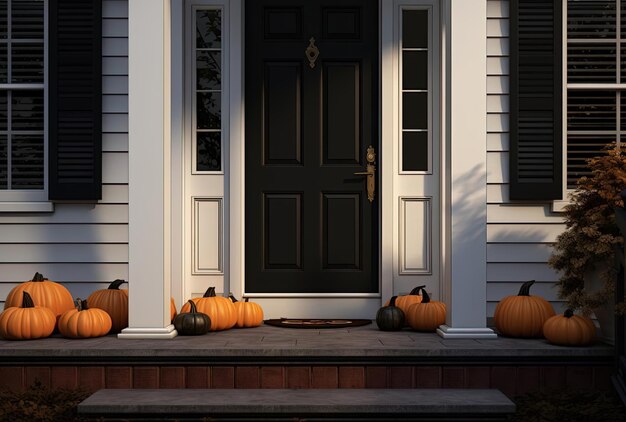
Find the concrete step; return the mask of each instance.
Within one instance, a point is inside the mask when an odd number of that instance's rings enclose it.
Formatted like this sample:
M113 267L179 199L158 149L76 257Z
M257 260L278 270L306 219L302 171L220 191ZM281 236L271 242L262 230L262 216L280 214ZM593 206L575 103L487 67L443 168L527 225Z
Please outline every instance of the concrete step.
M515 412L515 404L498 390L494 389L102 389L78 405L78 415L113 420L161 421L168 420L187 421L197 420L226 421L288 420L309 421L380 421L384 420L425 421L506 421L506 416Z

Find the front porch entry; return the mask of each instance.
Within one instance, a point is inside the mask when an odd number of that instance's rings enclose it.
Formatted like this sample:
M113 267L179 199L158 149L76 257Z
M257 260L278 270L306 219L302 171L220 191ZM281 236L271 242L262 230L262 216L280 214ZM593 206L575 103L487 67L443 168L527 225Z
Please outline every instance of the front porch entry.
M448 306L447 324L439 333L446 337L495 337L486 327L486 202L485 183L486 85L484 44L485 30L474 23L486 17L484 0L382 0L372 8L379 31L371 59L380 63L364 72L366 60L359 56L350 62L350 48L333 56L333 43L339 45L348 32L367 31L367 13L358 10L364 2L356 1L315 13L330 24L316 37L303 34L298 65L290 56L265 58L266 62L248 63L243 51L245 2L214 0L138 0L129 4L129 136L129 235L130 327L119 336L123 338L168 338L176 334L168 323L170 294L179 305L213 285L220 292L252 297L264 306L267 317L281 317L297 308L296 317L349 317L372 318L383 301L420 283ZM366 276L363 286L338 287L336 282L317 281L315 271L300 276L315 283L293 287L286 278L253 284L261 266L247 265L255 258L252 240L257 241L257 263L297 267L297 249L282 245L297 242L299 235L301 263L315 254L322 265L344 275L359 272ZM275 184L293 178L294 168L306 168L309 158L316 168L329 171L300 180L339 176L332 185L315 185L317 202L302 197L303 189ZM368 171L367 146L374 149L377 176L354 176L349 188L337 189L349 173ZM273 110L290 96L301 120L298 128ZM244 66L264 71L256 87L274 85L279 88L250 94ZM250 130L255 94L262 105L261 130ZM286 13L266 13L256 17L266 32L272 19L285 23ZM215 27L219 16L218 33L205 37L197 32L198 18ZM374 201L369 204L367 180L375 181ZM285 43L289 35L277 30L275 44ZM161 37L147 36L152 26L160 26ZM339 23L335 35L329 28L347 17L353 26ZM288 171L269 178L262 173L267 170ZM248 157L262 161L255 174ZM279 135L267 138L270 121ZM164 164L160 169L145 166L146 161ZM281 230L264 232L265 227L278 224ZM265 176L270 182L248 189ZM291 22L306 29L306 18ZM279 275L295 268L274 268ZM144 216L146 207L154 211L151 219ZM318 47L317 70L311 66ZM152 137L145 135L144 126L151 126ZM337 93L339 89L351 89L351 95ZM332 98L328 111L321 105ZM402 110L421 110L416 116ZM140 7L151 9L150 19ZM328 133L328 122L337 119ZM317 82L320 92L311 91Z

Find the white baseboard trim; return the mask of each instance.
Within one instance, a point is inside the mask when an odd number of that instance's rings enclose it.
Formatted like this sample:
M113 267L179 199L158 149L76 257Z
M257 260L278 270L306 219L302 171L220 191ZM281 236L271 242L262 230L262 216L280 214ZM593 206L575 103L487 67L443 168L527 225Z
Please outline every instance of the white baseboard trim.
M498 335L490 328L456 328L450 327L446 325L441 325L437 330L438 335L445 339L497 339Z
M128 327L122 330L122 332L118 334L118 339L171 339L177 336L177 332L174 326L171 324L166 327L162 328L132 328Z

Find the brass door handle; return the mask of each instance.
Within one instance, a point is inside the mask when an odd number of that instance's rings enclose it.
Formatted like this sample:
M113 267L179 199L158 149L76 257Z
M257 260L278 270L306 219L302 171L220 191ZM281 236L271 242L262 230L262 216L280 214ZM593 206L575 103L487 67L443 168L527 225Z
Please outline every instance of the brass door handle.
M368 148L366 157L368 162L365 172L355 172L354 175L362 175L367 176L367 184L368 200L373 203L375 191L375 166L374 164L376 155L373 147L370 145Z

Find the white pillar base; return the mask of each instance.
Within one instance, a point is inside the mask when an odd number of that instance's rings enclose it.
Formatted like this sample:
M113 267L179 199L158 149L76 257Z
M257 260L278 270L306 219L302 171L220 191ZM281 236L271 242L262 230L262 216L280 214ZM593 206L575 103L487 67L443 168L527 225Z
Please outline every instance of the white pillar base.
M173 324L171 324L163 328L132 328L128 327L122 330L122 332L118 334L118 339L171 339L177 336L177 332Z
M438 335L445 339L497 339L498 335L490 328L456 328L450 327L444 324L440 326L437 330Z

